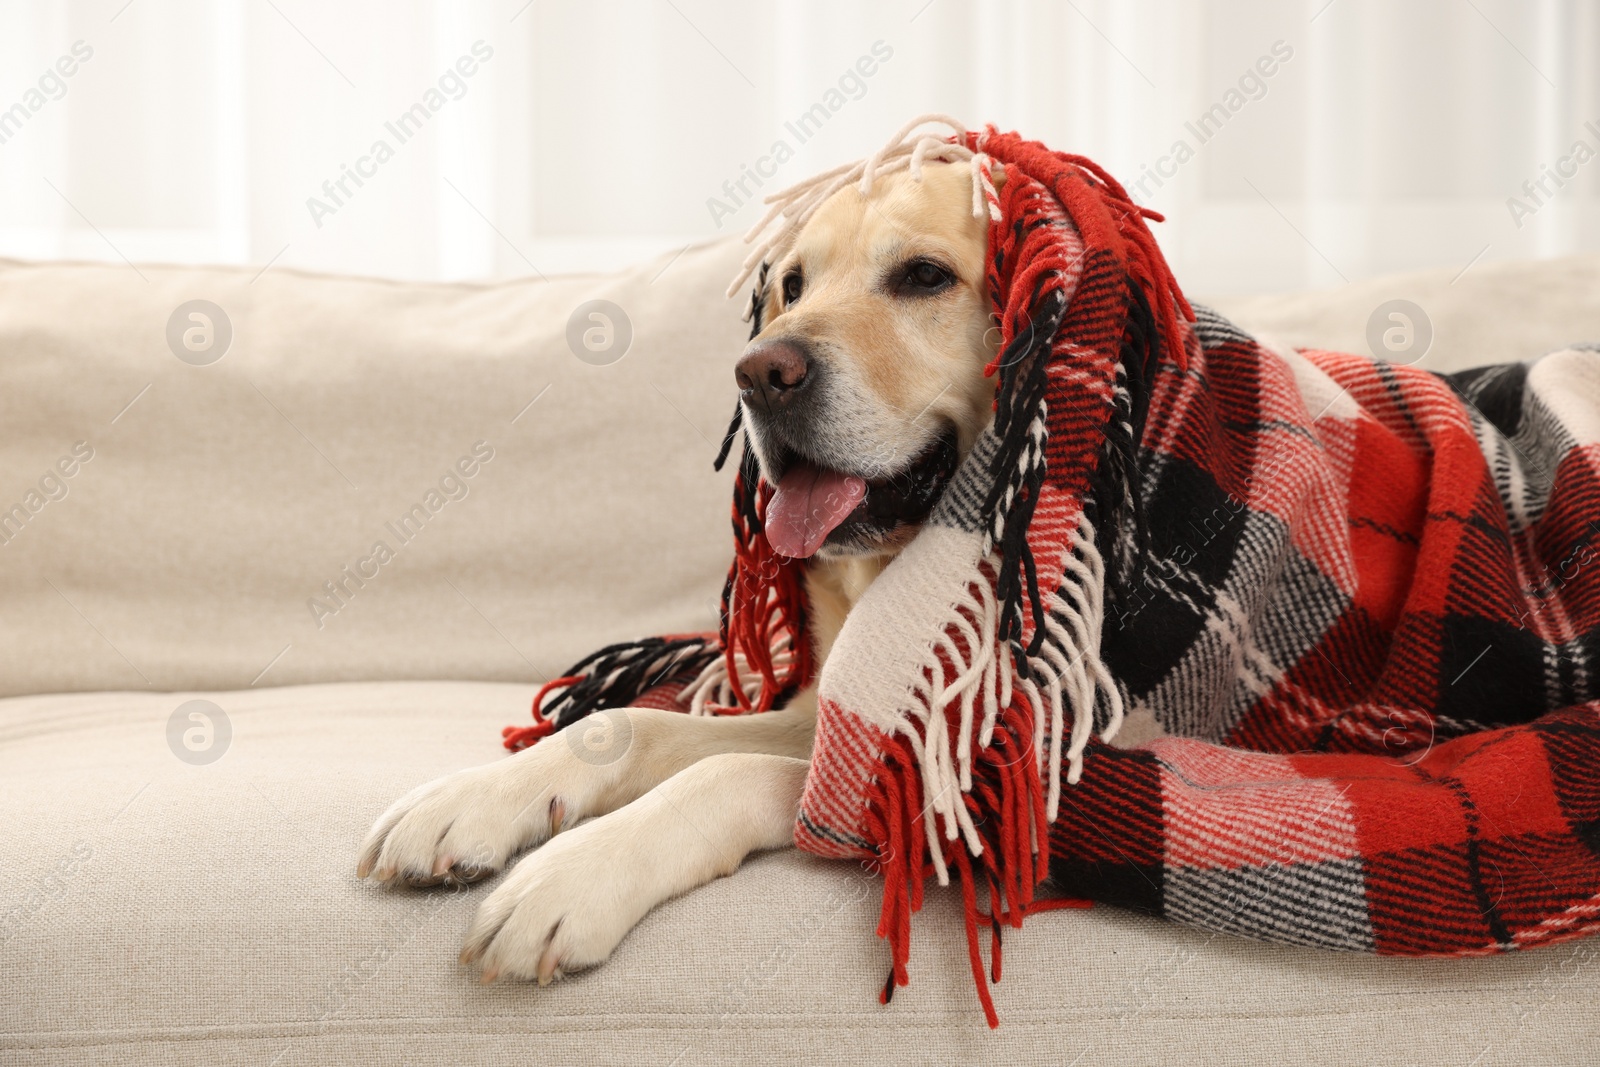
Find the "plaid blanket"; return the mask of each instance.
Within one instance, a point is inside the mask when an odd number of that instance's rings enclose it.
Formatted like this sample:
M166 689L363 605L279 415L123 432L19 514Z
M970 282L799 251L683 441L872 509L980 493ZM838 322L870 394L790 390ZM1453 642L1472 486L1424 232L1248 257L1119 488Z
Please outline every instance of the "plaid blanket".
M885 876L881 934L892 946L886 998L905 980L911 921L927 878L960 882L974 976L991 1026L1003 926L1080 896L1266 941L1409 955L1476 955L1541 945L1593 932L1600 920L1600 357L1592 346L1447 377L1352 356L1269 346L1181 297L1136 205L1092 162L991 130L936 138L907 129L881 154L778 199L787 226L752 259L773 258L822 197L929 158L972 165L975 209L990 215L991 290L1001 325L996 414L921 532L852 610L818 679L818 735L795 840L820 855L863 859ZM800 562L775 555L761 532L768 489L746 447L734 503L736 546L719 634L656 638L601 650L538 694L533 727L507 728L507 746L520 747L599 708L640 701L685 704L702 713L739 713L779 706L813 678ZM991 932L986 969L979 930Z

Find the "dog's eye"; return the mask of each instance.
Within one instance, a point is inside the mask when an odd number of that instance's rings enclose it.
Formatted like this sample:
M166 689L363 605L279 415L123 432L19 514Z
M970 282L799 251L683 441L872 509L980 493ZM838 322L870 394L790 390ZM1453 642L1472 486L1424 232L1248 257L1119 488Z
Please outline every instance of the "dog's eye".
M952 272L939 264L928 260L916 260L906 266L900 286L903 291L915 295L923 295L940 291L952 285L956 280Z
M782 284L782 291L783 301L786 306L795 303L800 297L803 287L803 278L801 272L796 270L788 273L784 278Z

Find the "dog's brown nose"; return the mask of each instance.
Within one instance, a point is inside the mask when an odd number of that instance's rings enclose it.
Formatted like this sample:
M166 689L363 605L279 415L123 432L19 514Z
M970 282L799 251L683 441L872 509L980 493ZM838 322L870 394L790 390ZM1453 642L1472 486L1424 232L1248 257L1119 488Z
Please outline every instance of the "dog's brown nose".
M805 383L809 370L809 360L799 346L790 341L775 340L759 343L749 348L736 365L736 382L746 400L760 400L770 404L781 404L791 399Z

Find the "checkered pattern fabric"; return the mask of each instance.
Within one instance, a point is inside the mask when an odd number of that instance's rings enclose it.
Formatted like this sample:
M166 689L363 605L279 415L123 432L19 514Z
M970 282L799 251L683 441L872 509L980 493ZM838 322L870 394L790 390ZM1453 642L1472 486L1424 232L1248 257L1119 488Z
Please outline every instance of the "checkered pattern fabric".
M506 730L507 746L519 748L606 705L694 699L695 711L737 714L780 706L805 684L818 685L819 727L795 840L818 855L864 860L884 875L882 924L893 962L885 999L905 981L911 922L929 878L960 883L974 977L991 1025L1003 926L1075 897L1135 908L1219 932L1303 945L1410 955L1477 955L1590 934L1600 922L1600 357L1592 346L1448 377L1331 352L1276 349L1184 300L1126 191L1091 162L992 130L960 135L978 176L1005 168L990 197L990 286L1001 327L996 414L919 535L860 598L816 678L805 623L802 562L774 556L762 529L767 490L747 446L734 500L735 551L719 634L654 638L602 650L539 692L533 725ZM1115 748L1119 727L1154 740ZM988 968L978 937L991 929Z
M1392 954L1469 955L1529 947L1592 932L1600 921L1600 387L1600 354L1581 350L1446 377L1329 352L1272 352L1203 308L1196 329L1203 351L1186 372L1157 375L1139 466L1150 531L1147 565L1108 621L1102 652L1135 715L1149 715L1169 736L1129 751L1094 742L1050 832L1051 889L1150 911L1202 927L1274 941Z

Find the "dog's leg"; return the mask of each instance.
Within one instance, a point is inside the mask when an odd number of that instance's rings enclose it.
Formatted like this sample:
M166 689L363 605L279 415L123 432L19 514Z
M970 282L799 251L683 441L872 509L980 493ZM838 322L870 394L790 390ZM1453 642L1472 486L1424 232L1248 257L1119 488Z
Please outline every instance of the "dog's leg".
M361 847L357 876L373 875L380 881L427 885L448 881L470 882L503 868L516 852L542 841L563 827L622 807L696 762L722 753L761 753L801 760L809 759L815 720L815 701L799 699L783 711L746 716L702 717L649 709L620 709L596 714L512 757L440 778L405 795L380 816Z
M521 862L479 909L471 925L462 954L463 962L481 961L486 982L501 976L538 979L542 984L561 974L603 962L624 936L654 905L735 870L750 851L793 845L793 830L809 763L786 756L739 753L705 757L622 809L561 834Z

